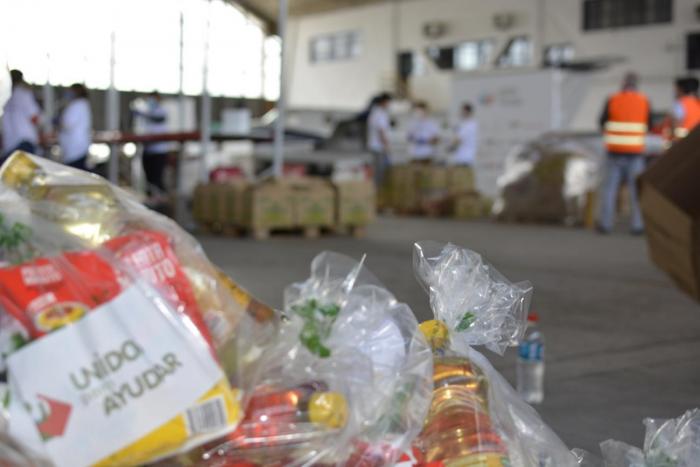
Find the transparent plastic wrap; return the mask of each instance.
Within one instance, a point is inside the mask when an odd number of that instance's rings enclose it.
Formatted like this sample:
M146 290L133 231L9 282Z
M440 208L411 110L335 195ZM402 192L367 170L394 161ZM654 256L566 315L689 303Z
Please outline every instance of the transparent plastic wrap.
M357 466L392 466L421 428L431 396L432 356L409 307L399 302L358 262L342 255L325 252L313 259L310 278L304 282L291 285L285 291L285 319L275 344L266 350L259 364L258 385L240 428L221 442L212 444L201 456L207 466L252 465L278 466L314 465Z
M237 295L207 259L197 242L171 221L144 208L127 194L99 177L17 151L0 170L0 383L3 394L0 433L32 457L56 466L109 465L138 465L183 452L234 430L242 416L241 401L255 349L262 346L276 323L249 312L252 299L242 289Z
M528 283L512 284L474 252L454 246L427 242L415 244L414 265L417 277L429 292L435 319L419 325L432 347L434 360L434 390L430 408L422 431L414 443L414 452L418 466L436 462L443 466L533 467L565 467L577 465L575 457L541 419L534 409L524 402L507 382L472 345L484 345L499 353L522 337L532 289Z
M429 294L430 303L436 319L443 321L451 331L458 332L460 338L453 344L483 345L502 356L508 346L516 345L523 337L533 287L527 282L512 284L492 266L482 260L478 253L452 244L441 244L429 241L415 244L413 260L414 271L418 280Z
M620 441L608 440L600 444L606 467L694 467L700 465L700 409L694 409L686 412L681 416L675 419L654 419L648 418L644 420L646 431L643 449L636 448Z

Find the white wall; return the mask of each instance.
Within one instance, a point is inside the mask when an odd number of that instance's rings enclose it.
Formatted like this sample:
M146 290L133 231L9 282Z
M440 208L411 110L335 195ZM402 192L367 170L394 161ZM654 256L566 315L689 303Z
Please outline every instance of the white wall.
M354 110L364 107L372 95L381 90L391 90L395 62L389 25L392 21L391 8L388 4L375 5L341 10L337 13L321 14L292 19L289 24L288 39L288 83L289 103L291 107ZM310 40L316 36L341 31L359 31L361 39L361 55L353 60L338 62L314 63L310 61Z
M497 51L512 36L525 33L537 43L545 44L571 42L575 45L577 59L615 55L624 58L625 62L590 76L588 95L572 124L578 128L592 128L604 97L617 88L622 75L627 69L640 72L642 90L649 94L655 109L669 109L672 101L672 82L674 76L685 73L685 33L700 30L700 24L694 14L697 0L674 0L674 23L594 32L582 32L582 0L491 0L487 2L475 0L405 0L296 18L291 21L289 42L291 53L289 92L291 105L296 107L358 109L364 106L370 96L382 90L390 89L394 77L397 51L424 51L429 46L449 45L472 39L495 38ZM309 40L316 35L351 29L360 30L364 47L359 58L345 62L314 64L309 62ZM450 90L453 73L436 70L427 59L425 73L412 79L411 90L413 97L430 100L435 108L448 109L451 99ZM421 25L432 20L446 21L450 27L447 36L435 41L424 38ZM504 12L515 12L516 24L508 31L499 31L493 26L492 15ZM535 59L539 64L541 52L535 51ZM396 23L391 20L394 13L398 15Z

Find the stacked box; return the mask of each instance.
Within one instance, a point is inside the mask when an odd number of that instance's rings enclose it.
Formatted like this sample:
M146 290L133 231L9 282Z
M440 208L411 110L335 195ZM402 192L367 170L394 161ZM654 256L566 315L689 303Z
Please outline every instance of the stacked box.
M442 166L420 165L417 168L417 187L419 195L421 201L435 201L445 199L448 195L448 169Z
M294 208L292 192L288 183L271 180L250 187L246 192L245 197L245 210L241 220L243 226L251 228L261 228L265 229L276 228L288 228L294 226Z
M364 226L369 224L376 218L375 189L373 182L369 181L345 181L345 182L335 182L336 198L336 224L339 226Z
M453 200L453 217L457 219L467 220L481 218L484 214L485 206L483 200L477 192L471 192L467 193L463 193L455 196Z
M243 192L248 188L248 183L242 180L238 180L234 182L222 183L211 183L198 185L195 189L193 203L193 215L196 221L202 224L237 225L243 212Z
M475 182L473 168L466 166L456 166L448 168L447 189L449 194L453 195L475 191Z
M287 182L291 193L293 208L293 222L296 227L329 227L334 224L335 216L335 193L332 185L322 179L310 178L305 177L303 178L296 178L291 181Z
M417 211L420 207L420 203L419 194L416 185L416 179L419 168L417 164L403 164L401 165L395 165L391 167L388 178L390 186L390 202L392 207L400 211L409 212Z

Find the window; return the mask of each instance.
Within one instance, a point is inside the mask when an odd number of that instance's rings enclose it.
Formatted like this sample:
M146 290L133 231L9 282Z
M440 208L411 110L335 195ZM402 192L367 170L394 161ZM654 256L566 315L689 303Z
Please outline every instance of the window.
M427 49L427 54L430 59L434 62L438 69L445 70L449 70L454 69L455 51L455 47L444 47L440 48L436 47L432 47Z
M310 46L310 59L312 63L347 60L354 58L360 55L360 44L359 33L356 31L348 31L318 36L311 39Z
M545 67L559 67L572 61L574 57L574 48L572 44L554 44L546 47L545 46L543 63Z
M272 101L277 100L279 96L280 86L281 47L281 40L279 36L271 36L265 39L264 47L263 86L263 95L264 99Z
M524 36L519 36L510 39L496 61L496 64L500 67L510 67L525 66L530 64L532 60L532 44L529 38Z
M148 92L156 89L164 93L179 92L180 42L180 17L183 16L183 91L187 94L198 94L202 91L206 36L208 37L209 91L216 96L257 98L276 95L274 89L279 81L279 45L267 44L263 26L257 19L229 2L221 0L150 0L146 2L135 0L66 0L50 2L43 0L0 0L9 6L6 14L0 15L0 44L13 44L8 49L8 66L23 70L26 80L34 84L70 85L75 82L85 83L89 88L106 89L110 82L110 53L112 32L115 39L115 86L122 91ZM26 36L26 24L33 24L34 40L17 41L13 38ZM269 73L263 70L266 66L273 68Z
M583 0L583 29L587 31L652 24L670 23L672 19L673 7L673 0Z
M465 42L455 47L454 52L454 67L459 70L472 70L482 68L486 66L490 63L493 52L494 45L492 40L481 40Z
M692 33L687 35L686 54L686 68L689 70L696 70L700 69L700 33Z

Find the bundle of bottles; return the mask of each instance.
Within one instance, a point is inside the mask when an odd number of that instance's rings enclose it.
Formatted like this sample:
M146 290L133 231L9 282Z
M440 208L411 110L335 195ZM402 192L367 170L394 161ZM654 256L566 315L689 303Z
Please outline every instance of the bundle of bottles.
M359 260L324 251L312 261L310 278L285 288L283 311L267 307L213 267L196 241L167 219L144 208L127 193L100 178L18 152L0 169L0 404L0 465L112 466L137 465L228 467L257 466L343 466L374 467L397 465L484 467L577 466L576 458L475 347L480 345L498 354L524 341L532 286L527 283L511 283L475 252L451 244L419 243L414 248L414 272L428 294L434 319L419 324L409 306L398 301Z

